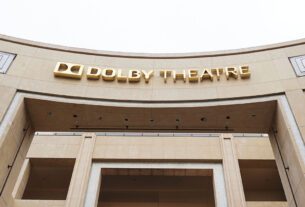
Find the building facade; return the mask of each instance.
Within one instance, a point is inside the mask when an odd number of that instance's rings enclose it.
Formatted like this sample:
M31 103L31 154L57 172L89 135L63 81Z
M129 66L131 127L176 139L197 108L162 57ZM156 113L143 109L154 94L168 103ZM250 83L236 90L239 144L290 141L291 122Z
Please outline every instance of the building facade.
M107 52L58 46L28 41L1 35L0 44L0 207L117 207L158 207L195 207L200 206L213 207L264 207L305 206L305 76L305 39L296 41L260 47L220 52L176 54L146 54Z

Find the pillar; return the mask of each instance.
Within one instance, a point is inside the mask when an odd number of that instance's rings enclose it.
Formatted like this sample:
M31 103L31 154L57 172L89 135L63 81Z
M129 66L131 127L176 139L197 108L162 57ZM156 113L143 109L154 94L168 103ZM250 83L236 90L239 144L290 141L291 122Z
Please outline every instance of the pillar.
M93 133L86 133L82 135L82 143L79 150L76 160L73 172L69 189L67 197L66 206L67 207L83 207L89 178L90 171L92 163L92 156L94 148L96 137L97 136Z
M305 202L305 147L304 142L305 132L303 132L303 127L305 127L305 109L303 106L305 103L305 97L303 91L299 90L287 91L286 96L282 96L279 98L274 121L272 128L272 132L274 136L269 136L278 149L280 157L276 157L277 161L279 158L283 164L288 183L289 189L284 184L283 180L282 180L286 195L289 206L303 206ZM286 193L291 190L292 194Z
M305 142L305 106L304 108L305 102L305 96L303 90L302 90L298 89L300 90L286 91L286 96L290 107L297 125L299 129L302 136L303 142Z
M246 207L246 204L241 177L238 160L234 143L234 139L232 134L221 134L220 137L220 141L222 150L223 160L224 177L225 179L226 189L228 201L228 206L231 207Z

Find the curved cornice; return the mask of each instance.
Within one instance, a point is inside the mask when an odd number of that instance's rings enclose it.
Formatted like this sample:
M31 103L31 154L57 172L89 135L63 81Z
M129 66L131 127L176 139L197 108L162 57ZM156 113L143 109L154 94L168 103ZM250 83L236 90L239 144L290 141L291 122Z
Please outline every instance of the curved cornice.
M207 52L202 52L180 53L143 53L121 52L107 51L99 50L87 49L50 44L18 38L10 36L0 34L0 40L17 44L33 47L66 52L88 55L92 55L110 57L132 58L155 59L174 59L195 58L214 57L234 55L246 54L265 51L296 46L301 45L305 45L305 38L300 39L286 42L261 46L230 50L217 51Z

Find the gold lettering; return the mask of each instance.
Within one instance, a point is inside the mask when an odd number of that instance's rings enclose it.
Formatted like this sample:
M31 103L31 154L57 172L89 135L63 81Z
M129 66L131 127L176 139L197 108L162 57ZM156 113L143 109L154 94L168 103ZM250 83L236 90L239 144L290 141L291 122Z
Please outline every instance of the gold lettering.
M120 82L126 82L127 80L127 76L123 76L122 74L122 70L120 69L119 68L117 76L117 80Z
M215 68L211 69L211 72L215 74L216 74L217 79L219 82L220 78L220 74L224 73L223 72L223 68Z
M141 72L138 70L129 70L128 81L131 82L139 82L141 77Z
M246 79L250 78L251 74L249 67L250 66L240 66L239 68L240 76L242 79Z
M218 81L221 79L221 74L225 74L227 81L231 78L236 79L240 76L241 79L249 79L251 75L250 67L247 65L240 65L242 66L219 68L205 68L201 71L202 70L195 69L181 70L177 72L176 70L160 70L160 76L163 77L164 83L167 83L167 79L172 76L175 84L177 80L182 80L186 83L187 78L189 83L202 81L206 79L213 81L215 75ZM140 82L142 75L146 83L149 83L151 79L154 75L154 70L148 70L150 71L136 69L127 71L123 75L124 71L123 69L114 70L116 69L106 68L102 69L98 67L88 67L86 74L87 79L97 80L101 78L106 81L113 81L117 79L118 82ZM53 72L54 76L59 77L63 77L77 79L81 79L83 75L84 65L70 63L58 62Z
M107 81L111 81L115 80L116 74L115 70L113 69L112 69L106 68L108 69L104 69L102 72L102 76L103 80Z
M213 75L209 69L203 69L202 76L201 74L200 78L202 82L204 79L211 79L209 80L213 81Z
M186 82L186 73L184 69L181 73L177 73L176 71L173 71L173 77L175 83L177 80L184 80L182 81Z
M96 67L89 67L87 71L87 79L91 79L98 80L100 78L101 74L101 69Z
M58 62L53 72L54 76L59 77L64 77L76 79L81 79L82 77L83 70L84 66L82 65L77 64L67 63Z
M146 83L148 83L150 78L153 76L153 70L147 72L144 70L142 70L142 73L144 77Z
M225 74L228 81L230 77L234 77L232 78L236 79L238 78L237 69L236 67L226 67L225 70Z
M188 76L189 82L198 82L199 79L198 74L198 70L192 69L191 68L188 72Z
M171 70L161 70L160 73L160 77L161 75L164 79L165 84L167 81L167 77L170 77L172 72Z

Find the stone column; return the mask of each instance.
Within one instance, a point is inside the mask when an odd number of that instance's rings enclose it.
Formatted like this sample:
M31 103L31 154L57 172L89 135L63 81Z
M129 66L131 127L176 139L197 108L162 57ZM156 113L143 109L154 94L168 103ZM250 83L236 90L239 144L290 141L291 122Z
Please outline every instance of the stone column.
M279 99L274 120L274 123L272 127L272 132L274 136L270 136L271 142L278 150L280 154L276 158L277 160L281 159L289 185L287 185L282 180L289 206L303 206L305 202L305 146L304 141L305 133L304 129L305 125L305 111L303 106L305 102L305 97L302 90L286 91L286 97L282 95ZM286 192L292 190L292 195ZM290 190L286 187L289 186Z
M26 185L27 184L30 173L30 160L26 158L23 164L18 177L12 193L13 200L14 199L21 199L25 189Z
M96 135L93 133L86 133L82 135L83 140L79 150L78 156L77 156L73 172L69 189L67 197L66 206L67 207L83 207L89 178L90 171L92 163L92 156L96 138Z
M234 139L232 134L221 134L220 137L220 141L222 149L223 159L223 165L224 173L228 202L228 206L231 207L246 207L245 195L244 194L240 171L238 160L234 143Z
M305 142L305 106L304 108L305 100L305 96L303 91L301 90L294 90L292 91L287 91L286 94L287 99L292 112L298 127L302 136L303 142Z
M277 135L276 137L274 133L278 134L277 133L272 131L270 132L269 133L269 137L270 141L273 151L277 167L280 177L281 181L285 194L287 201L289 207L295 207L296 205L293 193L289 182L288 172L287 172L289 168L288 168L286 162L285 164L282 156L283 156L279 149L278 140L279 139Z

